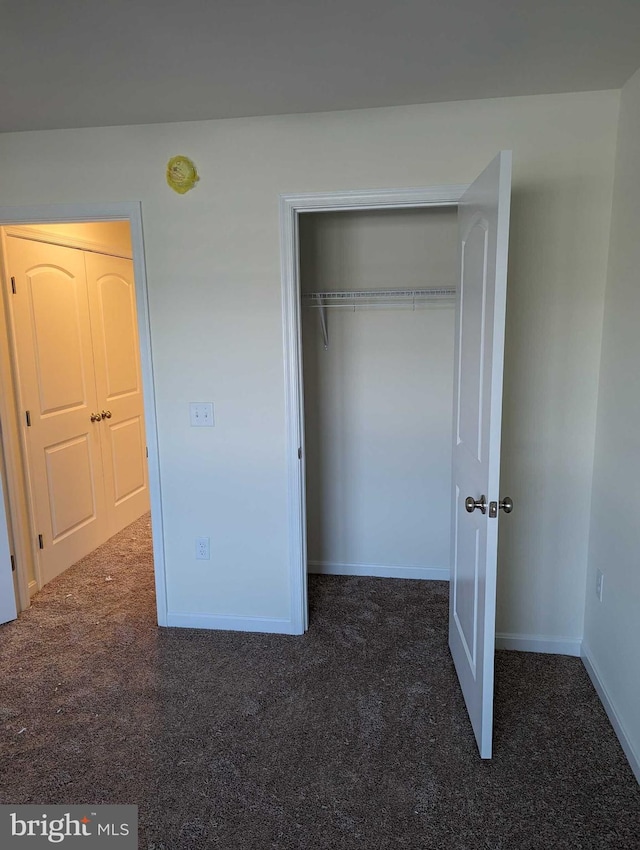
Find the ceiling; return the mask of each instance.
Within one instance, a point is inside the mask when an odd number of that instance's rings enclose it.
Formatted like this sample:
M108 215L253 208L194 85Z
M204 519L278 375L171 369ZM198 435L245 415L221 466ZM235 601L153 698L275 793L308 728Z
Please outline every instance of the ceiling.
M176 0L0 0L0 131L134 124L348 109L505 96L620 88L640 65L640 0Z

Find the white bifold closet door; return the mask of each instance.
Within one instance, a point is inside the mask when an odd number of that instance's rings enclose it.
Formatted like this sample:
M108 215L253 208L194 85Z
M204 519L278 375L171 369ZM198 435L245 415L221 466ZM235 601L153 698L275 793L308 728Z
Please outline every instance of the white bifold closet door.
M133 268L131 260L86 252L85 259L92 333L96 388L101 417L101 439L108 536L115 534L149 509L149 499L141 375Z
M13 328L14 355L21 410L33 529L39 566L39 585L45 584L149 508L133 273L131 261L13 237L6 237L9 275L14 280L10 300Z

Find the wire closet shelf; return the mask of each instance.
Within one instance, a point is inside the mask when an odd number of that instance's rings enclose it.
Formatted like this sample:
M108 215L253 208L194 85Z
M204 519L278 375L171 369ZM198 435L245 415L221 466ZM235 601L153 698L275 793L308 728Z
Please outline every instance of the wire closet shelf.
M347 306L354 307L359 305L364 306L370 304L404 302L422 303L437 300L455 300L456 292L455 287L440 287L438 288L369 290L311 292L302 294L302 303L307 306Z
M301 301L303 306L319 308L319 313L325 351L328 349L328 330L326 314L326 307L341 307L355 309L359 307L393 305L404 305L408 307L414 307L432 302L441 302L454 301L456 297L456 287L439 287L437 288L336 291L310 292L302 294Z

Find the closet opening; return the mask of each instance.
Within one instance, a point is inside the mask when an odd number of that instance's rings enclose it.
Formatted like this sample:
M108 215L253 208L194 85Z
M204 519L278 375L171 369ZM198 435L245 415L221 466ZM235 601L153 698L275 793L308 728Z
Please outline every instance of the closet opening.
M309 212L299 216L299 242L307 557L308 573L444 580L450 578L452 426L458 219L456 205L413 208Z
M132 233L132 219L42 223L31 221L1 226L4 343L0 355L4 394L1 470L17 612L28 607L32 596L82 560L82 581L131 583L130 593L137 593L139 582L153 585L156 510L151 524L153 494L148 471L149 443L155 456L155 421L145 423L145 409L152 409L153 389L145 378L148 343L145 282ZM125 561L136 570L126 570Z

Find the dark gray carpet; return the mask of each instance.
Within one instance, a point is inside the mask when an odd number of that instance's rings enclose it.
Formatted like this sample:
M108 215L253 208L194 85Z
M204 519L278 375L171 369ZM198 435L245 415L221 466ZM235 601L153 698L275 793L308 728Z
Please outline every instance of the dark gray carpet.
M305 636L293 637L156 628L149 525L146 516L46 587L19 621L0 627L2 673L0 803L137 803L140 808L140 847L146 850L263 850L407 848L411 850L580 850L640 848L640 791L579 659L498 652L494 760L479 760L446 645L447 584L383 579L311 577L311 628Z

